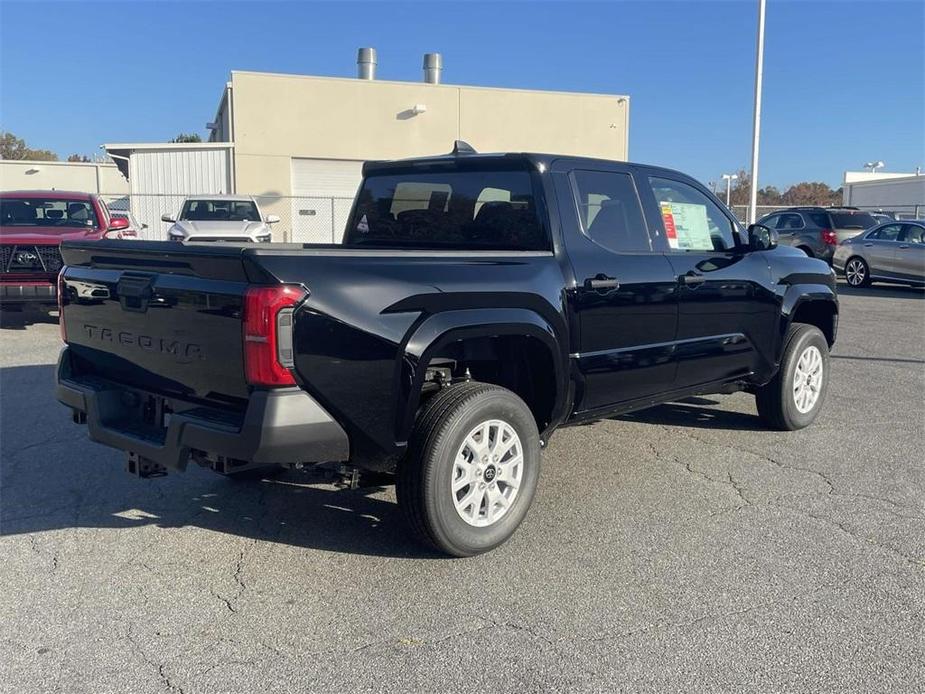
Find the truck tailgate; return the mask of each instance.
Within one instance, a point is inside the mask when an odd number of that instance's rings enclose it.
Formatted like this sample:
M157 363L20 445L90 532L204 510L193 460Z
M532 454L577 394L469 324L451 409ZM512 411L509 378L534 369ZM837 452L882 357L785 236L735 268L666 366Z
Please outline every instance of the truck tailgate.
M62 319L76 374L106 378L159 393L235 408L243 407L249 391L244 374L241 322L243 299L250 277L260 282L259 269L254 268L249 275L239 246L210 244L205 249L166 242L105 241L64 243L62 252L66 268L62 276Z

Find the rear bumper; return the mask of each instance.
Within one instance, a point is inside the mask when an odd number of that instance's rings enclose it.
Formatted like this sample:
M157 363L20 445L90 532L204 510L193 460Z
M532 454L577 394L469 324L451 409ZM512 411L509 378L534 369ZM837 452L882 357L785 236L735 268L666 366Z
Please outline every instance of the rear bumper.
M13 304L34 304L57 305L57 289L55 283L37 282L28 282L20 283L5 281L0 283L0 303Z
M342 427L307 393L297 388L253 391L244 414L230 415L221 410L197 406L168 398L162 400L173 410L165 426L155 426L144 422L133 403L149 394L95 377L80 377L72 374L69 352L64 349L58 363L56 396L59 401L85 417L91 439L105 445L139 455L167 468L183 470L192 454L205 454L260 464L343 461L349 458L348 438Z

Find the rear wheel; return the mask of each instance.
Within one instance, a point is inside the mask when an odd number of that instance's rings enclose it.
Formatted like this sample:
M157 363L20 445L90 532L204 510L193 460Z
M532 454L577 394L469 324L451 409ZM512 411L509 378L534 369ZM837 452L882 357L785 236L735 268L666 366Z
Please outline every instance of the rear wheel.
M867 286L871 283L869 268L865 261L861 258L856 256L849 259L845 266L845 275L847 283L853 287L862 287Z
M408 455L399 466L397 486L399 504L414 534L425 544L453 556L470 556L496 548L510 537L525 517L536 490L540 463L540 444L536 423L527 405L514 393L494 385L471 382L448 387L431 399L420 414Z
M805 246L798 246L797 249L800 250L809 257L811 258L815 257L813 251L809 248Z
M823 334L816 326L794 322L789 329L785 338L783 357L779 371L771 381L757 390L756 401L759 416L771 428L782 430L794 430L804 428L813 422L819 413L827 391L829 368L828 344Z

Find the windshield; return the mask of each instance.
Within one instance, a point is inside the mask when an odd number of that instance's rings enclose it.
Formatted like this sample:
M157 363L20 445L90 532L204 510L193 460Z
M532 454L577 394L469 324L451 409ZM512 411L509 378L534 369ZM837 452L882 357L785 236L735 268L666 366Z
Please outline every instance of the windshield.
M27 227L46 227L50 226L74 228L81 228L98 226L97 216L91 200L74 200L47 198L1 198L0 203L0 224L4 226Z
M840 229L867 229L874 226L878 223L869 213L860 211L855 211L851 212L831 212L834 227Z
M434 171L410 171L404 174L373 175L365 179L359 192L355 209L345 234L343 245L433 249L549 250L549 242L537 212L530 173L525 170L494 170Z
M181 220L194 221L261 221L255 202L247 200L199 200L188 200L184 205L181 215Z

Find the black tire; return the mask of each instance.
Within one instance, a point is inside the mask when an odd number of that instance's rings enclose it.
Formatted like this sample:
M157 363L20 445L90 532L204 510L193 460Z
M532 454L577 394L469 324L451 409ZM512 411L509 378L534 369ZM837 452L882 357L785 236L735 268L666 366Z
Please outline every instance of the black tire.
M452 556L467 557L494 549L508 539L522 522L534 497L540 469L540 441L535 420L527 405L515 394L498 386L468 381L445 388L432 398L420 412L407 454L399 466L396 483L399 504L412 532L422 543ZM483 528L471 525L457 512L451 489L455 457L469 433L483 421L501 420L514 429L522 444L523 470L520 485L510 507L496 522Z
M858 256L852 256L845 264L845 270L844 270L846 281L851 287L868 287L871 283L869 267L865 260ZM859 280L852 281L852 275L849 274L849 270L852 266L852 264L856 264L858 271L863 273Z
M815 258L815 255L811 249L805 246L797 246L797 249L801 251L806 255L811 258Z
M795 323L790 326L784 340L784 349L779 371L769 383L756 390L756 402L759 416L769 428L791 431L806 427L815 420L824 402L828 387L829 373L829 354L827 342L823 334L815 325ZM800 412L795 401L793 383L798 361L805 351L812 346L817 347L821 356L822 367L821 382L816 401L807 412Z

